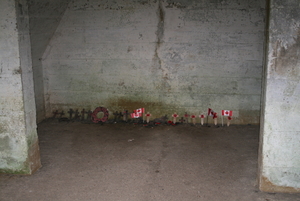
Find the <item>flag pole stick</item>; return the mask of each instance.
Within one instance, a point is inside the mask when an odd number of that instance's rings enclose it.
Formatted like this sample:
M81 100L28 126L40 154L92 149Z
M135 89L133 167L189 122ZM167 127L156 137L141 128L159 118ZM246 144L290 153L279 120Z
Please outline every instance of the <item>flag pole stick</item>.
M209 107L207 113L207 128L209 126L208 123L208 118L210 114L211 111Z
M200 117L200 125L201 123L201 117L200 116L201 112L199 110L199 116L197 117Z
M146 113L145 112L145 108L143 108L141 109L143 120L143 124L144 122L144 116Z
M224 117L222 113L222 128L223 126L223 117Z
M207 115L207 127L208 125L208 119L209 115Z

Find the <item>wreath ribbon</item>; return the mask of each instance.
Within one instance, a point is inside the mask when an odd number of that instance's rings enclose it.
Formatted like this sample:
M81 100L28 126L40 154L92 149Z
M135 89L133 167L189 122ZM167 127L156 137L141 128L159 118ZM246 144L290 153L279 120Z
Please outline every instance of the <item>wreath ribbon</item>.
M92 121L95 123L97 123L101 121L102 122L106 122L108 118L109 114L108 110L106 108L102 107L97 107L93 112L91 116ZM99 112L103 112L104 114L105 115L101 118L98 118L97 115Z

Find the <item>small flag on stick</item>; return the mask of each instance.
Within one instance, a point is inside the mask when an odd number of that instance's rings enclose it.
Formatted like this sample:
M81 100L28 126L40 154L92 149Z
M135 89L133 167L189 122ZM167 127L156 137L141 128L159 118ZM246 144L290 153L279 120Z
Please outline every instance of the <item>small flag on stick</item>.
M141 113L136 114L138 113L131 113L131 118L138 118L142 116Z
M208 108L207 119L207 126L208 124L208 117L210 116L214 116L214 112L215 113L211 108Z
M134 109L134 113L138 113L137 114L141 113L145 113L145 109L144 108L140 108L135 110Z
M222 110L222 127L223 125L223 117L225 116L229 117L227 119L227 126L231 125L230 124L230 120L233 119L231 117L233 113L231 110Z
M222 115L225 116L232 116L232 111L228 110L222 110Z
M145 109L144 108L141 108L134 110L134 113L131 113L131 118L136 118L143 117L143 115L142 115L145 111Z
M211 108L208 108L208 116L214 116L214 112L215 113Z

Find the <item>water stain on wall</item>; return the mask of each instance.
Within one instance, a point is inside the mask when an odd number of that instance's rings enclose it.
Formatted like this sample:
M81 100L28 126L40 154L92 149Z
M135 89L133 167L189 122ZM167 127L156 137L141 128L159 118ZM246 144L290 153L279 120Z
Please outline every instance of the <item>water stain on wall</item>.
M291 46L287 48L283 47L281 41L277 40L273 46L273 55L272 53L273 58L275 58L273 63L271 67L272 71L278 76L283 77L287 77L293 80L298 80L300 76L299 59L299 55L298 51L300 48L300 28L298 31L297 38L295 38L295 43Z
M162 1L159 1L158 3L157 14L158 21L157 25L156 36L156 45L155 47L153 59L152 58L155 68L153 69L159 69L161 73L158 77L162 77L161 82L160 84L156 86L157 89L165 91L169 91L171 90L171 86L169 82L169 77L168 70L165 66L162 61L162 59L159 55L159 50L161 46L164 43L163 38L164 40L165 22L165 13Z
M151 112L153 118L155 118L160 117L164 115L169 115L169 117L172 113L177 112L178 108L176 105L168 104L159 101L145 101L144 99L138 100L133 100L130 98L118 98L120 99L111 98L107 103L106 107L111 111L109 112L128 110L129 113L133 112L133 110L140 108L145 108L146 112Z
M120 108L137 109L137 107L161 107L163 104L160 102L141 101L134 101L130 99L120 98L121 99L111 100L109 101L110 105L114 105L120 107Z

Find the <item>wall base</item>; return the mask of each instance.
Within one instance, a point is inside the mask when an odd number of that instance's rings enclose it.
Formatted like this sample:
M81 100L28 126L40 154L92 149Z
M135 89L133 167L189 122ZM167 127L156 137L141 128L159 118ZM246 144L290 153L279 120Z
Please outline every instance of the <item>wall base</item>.
M282 186L278 186L272 183L270 180L263 176L261 176L260 181L259 187L261 191L265 192L274 193L300 193L300 188L286 187Z
M40 168L42 167L40 157L39 142L38 140L29 148L28 153L28 161L30 168L30 173L28 174L32 174Z

